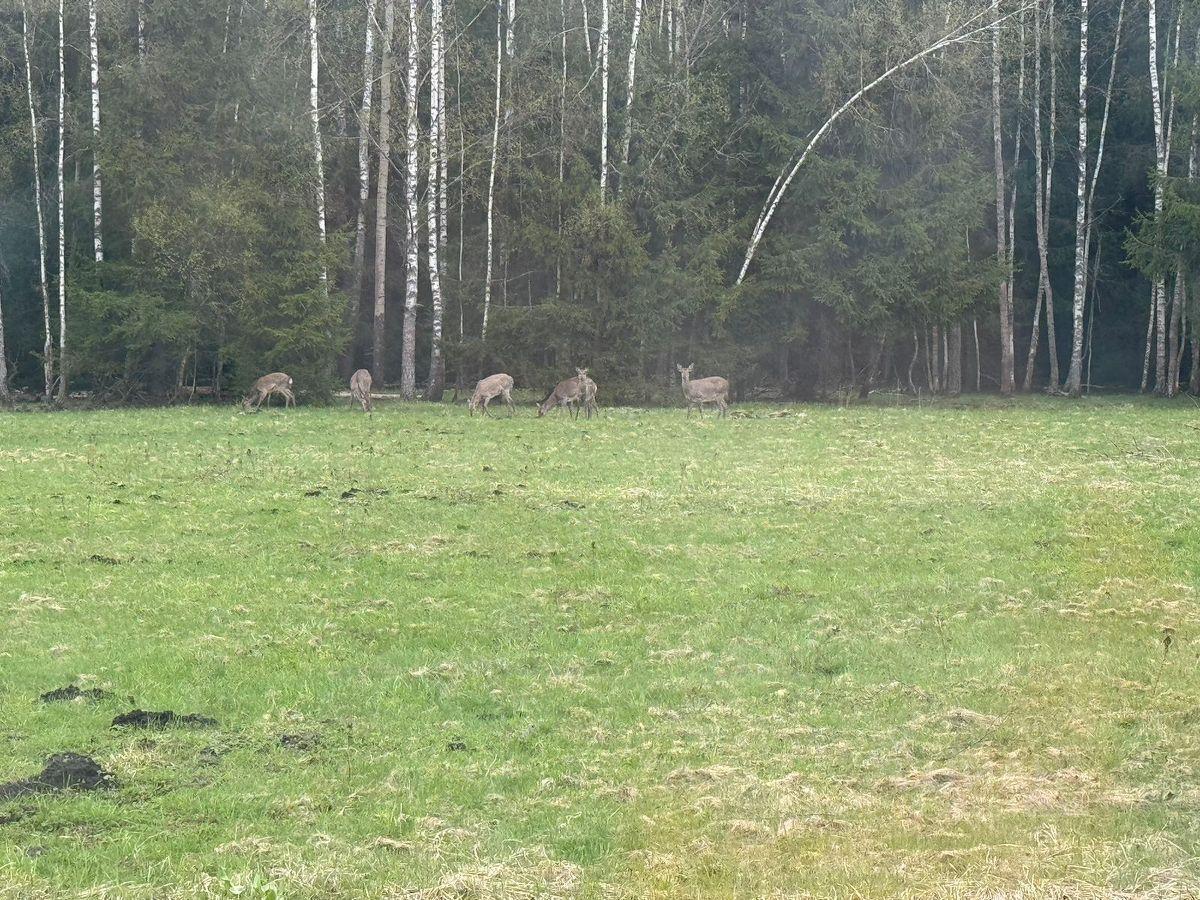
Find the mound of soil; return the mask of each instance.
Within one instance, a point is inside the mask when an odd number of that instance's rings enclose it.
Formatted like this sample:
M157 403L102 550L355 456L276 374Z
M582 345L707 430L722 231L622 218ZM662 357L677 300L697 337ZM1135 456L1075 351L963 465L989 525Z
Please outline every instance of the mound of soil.
M170 710L162 711L151 711L135 709L113 718L112 727L161 728L175 726L180 726L198 728L215 727L219 724L216 719L198 714L191 714L179 715Z
M97 763L90 757L72 753L60 753L49 757L41 773L29 779L0 784L0 801L12 799L32 794L55 792L71 789L89 791L112 787L111 776L103 771Z
M82 689L73 684L65 687L49 691L40 695L40 701L46 703L72 701L82 699L94 701L105 700L111 696L110 692L98 688Z

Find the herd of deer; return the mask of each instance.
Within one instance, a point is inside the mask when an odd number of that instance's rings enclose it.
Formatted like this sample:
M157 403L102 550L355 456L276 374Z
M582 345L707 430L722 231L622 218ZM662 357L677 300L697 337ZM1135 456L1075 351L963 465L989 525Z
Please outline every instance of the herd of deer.
M587 418L598 411L596 382L588 376L588 368L576 368L576 376L560 382L538 407L539 418L555 408L567 408L573 418L577 418L581 406ZM692 366L677 366L689 415L694 405L703 414L705 404L716 405L720 417L726 416L729 400L729 381L719 376L691 379ZM516 414L512 394L514 380L510 375L499 373L479 381L467 405L472 415L477 411L490 416L489 403L499 396L510 410L510 415ZM277 372L263 376L255 381L248 396L243 401L244 410L257 409L273 395L278 394L284 399L285 407L294 406L293 379L285 373ZM350 404L358 403L367 414L373 412L372 389L372 375L365 369L358 369L350 380Z

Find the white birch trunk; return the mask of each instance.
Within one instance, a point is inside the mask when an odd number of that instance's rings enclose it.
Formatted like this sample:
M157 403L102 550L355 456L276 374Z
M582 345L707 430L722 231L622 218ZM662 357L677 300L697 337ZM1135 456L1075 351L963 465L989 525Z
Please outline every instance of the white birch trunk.
M426 399L436 401L441 399L444 374L442 339L443 325L443 304L439 247L440 240L439 209L444 190L441 180L440 150L442 143L443 116L442 85L438 72L441 64L442 46L441 0L431 0L430 83L430 127L427 190L427 235L428 269L431 293L431 351L429 377Z
M1022 116L1024 111L1025 93L1025 58L1026 52L1025 13L1022 9L1019 20L1019 66L1017 100L1014 131L1013 154L1011 168L1014 175L1011 181L1011 188L1006 214L1007 230L1008 266L1007 270L1010 300L1015 312L1015 263L1016 211L1018 195L1020 162L1022 145Z
M1160 221L1163 208L1163 194L1168 149L1166 145L1162 111L1160 75L1158 62L1157 13L1157 0L1148 0L1148 46L1152 107L1156 146L1155 218ZM1152 289L1151 319L1158 334L1158 354L1156 358L1156 393L1165 390L1165 293L1163 279L1159 276L1154 282ZM1150 351L1148 342L1147 357Z
M370 186L370 133L374 78L374 37L376 26L376 0L367 0L362 74L363 85L358 127L358 177L359 199L356 220L351 316L354 336L358 331L361 298L365 276L366 220ZM355 349L353 336L350 352L352 356Z
M496 35L495 107L488 189L486 220L487 239L481 338L486 340L492 288L493 258L494 194L501 110L502 68L503 57L502 40L503 0L496 0L496 12L497 16Z
M65 402L68 391L68 358L67 347L65 218L65 106L66 102L65 81L65 17L64 0L59 0L58 7L58 134L57 157L58 257L59 341L58 376L58 401L60 405Z
M1086 297L1087 271L1086 246L1086 219L1088 178L1087 145L1088 140L1087 97L1088 0L1080 0L1080 57L1078 115L1079 122L1078 145L1078 167L1075 254L1074 291L1072 306L1072 351L1065 392L1072 397L1081 397L1084 330L1084 305Z
M848 97L822 124L813 134L794 163L789 162L781 171L767 197L754 227L735 285L740 285L744 280L762 237L786 191L816 146L846 112L860 99L880 84L911 65L949 46L970 41L983 32L997 27L1004 19L979 24L979 20L987 15L988 10L977 13L936 41L904 60L892 66ZM1000 216L1003 217L1003 204Z
M53 337L51 330L51 309L47 273L47 236L44 218L41 168L40 139L35 108L33 91L28 8L27 0L22 0L22 42L25 68L26 94L30 125L32 169L33 173L36 217L38 236L38 286L42 301L44 342L43 349L44 400L48 403L52 396L54 381Z
M566 0L560 0L561 40L561 69L559 113L560 117L560 140L558 158L557 217L557 230L555 286L555 300L561 300L562 282L562 267L561 250L563 227L563 193L565 178L565 115L567 80L568 71L567 64L567 37Z
M992 16L997 19L992 28L992 112L996 202L996 230L997 258L1002 266L1007 266L1007 258L1005 198L1005 176L1002 145L1000 44L1001 40L1001 25L998 20L999 0L992 0ZM1003 395L1011 395L1014 389L1012 309L1010 290L1010 285L1005 279L999 286L999 314L1001 353L1000 376L1000 390Z
M390 120L392 85L392 47L394 35L394 0L384 0L384 29L381 44L381 75L375 224L374 289L372 372L373 383L383 390L385 385L386 327L386 273L388 206L388 188L390 172L391 129Z
M1039 262L1039 279L1022 390L1028 392L1032 387L1041 327L1040 318L1043 305L1046 301L1049 286L1046 210L1048 203L1043 167L1044 163L1041 124L1042 76L1042 32L1041 9L1040 3L1035 9L1034 41L1035 49L1033 121L1035 164L1035 223Z
M631 147L633 123L633 106L635 94L637 53L643 6L643 0L634 0L634 11L629 50L624 132L621 155L621 165L618 177L618 196L620 196L626 179Z
M139 66L144 66L147 49L145 22L145 0L136 0L136 22L137 36L138 58Z
M102 185L100 155L100 144L101 138L98 46L96 0L88 0L91 109L93 171L93 235L94 255L96 262L102 262L104 258L102 227Z
M317 0L309 0L310 90L310 116L312 131L313 160L315 176L314 190L319 238L322 257L320 267L319 283L322 290L327 290L328 273L324 258L324 251L326 243L326 207L325 202L323 145L320 124L319 89L319 57L320 53L317 23Z
M1057 68L1054 57L1056 46L1055 13L1055 0L1050 0L1048 23L1050 85L1047 166L1045 175L1046 185L1043 211L1045 232L1048 237L1050 233L1049 221L1053 192L1053 178L1056 162L1057 132ZM1045 317L1049 362L1049 377L1048 392L1055 393L1060 390L1060 370L1057 343L1054 297L1048 269L1047 271L1044 313Z
M6 404L10 401L10 397L8 381L9 377L3 311L3 299L0 295L0 403Z
M587 0L581 0L582 13L583 19L583 34L585 39L585 43L589 66L593 65L594 56L590 33L589 14Z
M409 0L407 66L405 85L407 121L405 152L406 246L406 285L402 345L401 395L406 401L415 399L415 357L419 254L418 199L419 160L418 131L418 16L417 0Z
M608 174L608 103L609 81L609 12L610 0L602 0L602 16L600 38L601 70L601 136L599 185L600 189L600 201L603 205L606 201Z

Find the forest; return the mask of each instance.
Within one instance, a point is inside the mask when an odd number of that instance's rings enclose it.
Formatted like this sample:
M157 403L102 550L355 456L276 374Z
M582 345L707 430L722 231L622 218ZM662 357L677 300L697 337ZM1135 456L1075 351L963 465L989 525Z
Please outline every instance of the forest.
M19 395L63 404L75 390L129 403L232 394L273 369L290 372L303 399L322 402L360 365L406 398L433 399L497 370L533 387L587 365L613 401L656 402L674 382L677 363L728 376L738 398L852 398L878 388L923 394L1124 391L1200 394L1200 192L1194 182L1200 93L1200 9L1184 0L407 0L4 0L0 27L0 401Z

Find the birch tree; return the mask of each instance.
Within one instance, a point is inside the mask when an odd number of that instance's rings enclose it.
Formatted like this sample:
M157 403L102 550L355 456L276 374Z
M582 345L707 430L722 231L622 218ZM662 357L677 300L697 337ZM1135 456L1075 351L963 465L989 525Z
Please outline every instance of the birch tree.
M1080 0L1079 87L1078 116L1079 120L1078 149L1078 169L1076 219L1074 290L1072 306L1072 352L1066 387L1067 395L1078 398L1081 394L1084 329L1084 307L1087 286L1086 229L1088 170L1087 144L1088 140L1087 107L1088 69L1088 0Z
M41 172L40 138L34 100L30 44L31 40L29 23L28 0L22 0L22 44L24 60L27 104L29 116L31 157L38 246L38 289L42 301L43 317L43 395L45 402L50 403L54 384L54 369L53 338L51 328L51 305L47 275L47 233L44 219Z
M610 0L601 0L602 8L602 17L599 44L601 59L601 94L600 125L601 135L599 187L601 204L605 203L608 177L608 103L609 81L609 14Z
M1163 122L1158 54L1157 0L1148 0L1148 52L1153 120L1154 124L1156 173L1154 199L1155 219L1161 221L1168 149L1166 143ZM1157 330L1159 337L1159 351L1156 361L1156 392L1162 392L1165 387L1164 373L1165 361L1165 286L1161 276L1156 276L1152 287L1151 310L1151 324L1147 339L1146 357L1143 374L1143 391L1146 387L1151 347L1150 331Z
M3 308L3 294L2 285L0 285L0 404L6 405L10 402L8 360L7 354Z
M996 203L996 232L997 258L1002 266L1007 266L1008 251L1006 241L1005 188L1005 178L1002 137L1001 92L1001 23L998 16L1000 0L992 0L992 12L995 20L992 32L992 110ZM1012 285L1005 279L999 284L999 312L1001 353L1000 376L1000 390L1003 395L1010 395L1014 392L1013 315L1010 290Z
M635 93L638 42L642 16L643 0L634 0L634 9L629 51L628 64L624 133L621 154L621 162L618 185L618 197L622 190L627 176L632 138L633 120L633 108Z
M495 183L501 110L502 70L503 53L502 44L503 0L496 0L496 57L495 80L495 103L486 213L486 263L484 283L484 298L482 316L481 339L486 340L492 288L494 236L494 205Z
M1035 225L1039 262L1039 277L1023 385L1023 390L1028 392L1032 387L1041 328L1041 314L1043 307L1048 310L1047 324L1051 328L1053 295L1049 274L1048 255L1048 216L1053 169L1053 150L1049 167L1044 164L1041 119L1042 87L1042 26L1041 3L1035 7L1034 41L1035 49L1033 122L1035 166ZM1057 387L1057 353L1052 341L1048 341L1051 361L1051 386ZM1051 116L1050 141L1052 147L1054 139L1054 124ZM1054 92L1051 88L1051 108L1054 109Z
M317 17L317 0L309 0L309 36L310 62L309 109L312 132L312 147L315 178L314 195L320 245L322 253L319 280L322 291L327 290L328 273L323 254L326 243L326 217L323 145L320 124L319 85L319 61L320 53Z
M58 404L65 403L68 391L68 373L66 297L65 194L65 152L66 112L65 69L65 17L64 0L58 0L58 134L57 153L58 263L59 335L58 382Z
M405 179L406 223L406 286L402 341L401 393L404 400L413 400L415 396L415 358L419 252L418 201L419 154L418 137L418 13L417 0L409 0L407 66L405 83L406 105Z
M88 0L91 109L93 177L93 243L95 260L101 263L104 259L103 241L102 186L100 155L101 134L98 45L96 0Z
M362 73L363 82L358 131L358 207L356 213L356 224L353 268L351 282L353 287L350 319L357 335L365 270L367 211L370 187L370 134L374 79L374 38L376 27L376 0L367 0ZM354 354L354 342L352 338L350 354Z
M438 402L441 398L444 381L444 366L442 342L443 322L443 304L439 247L441 236L439 217L440 198L445 194L441 180L440 149L441 151L444 110L442 92L442 81L438 74L442 59L442 43L441 0L431 0L430 77L430 128L427 191L427 229L428 269L431 292L431 353L429 379L426 399Z
M391 130L390 119L392 84L392 47L394 35L394 0L384 0L384 27L381 44L381 76L375 216L374 298L372 372L373 382L382 390L385 385L386 327L386 262L387 258L388 190L390 170Z
M560 133L559 137L557 201L557 221L556 225L557 239L555 254L555 298L561 300L562 283L563 194L565 181L565 128L566 98L568 71L567 58L567 35L566 0L560 0L561 40L561 68L559 110Z

